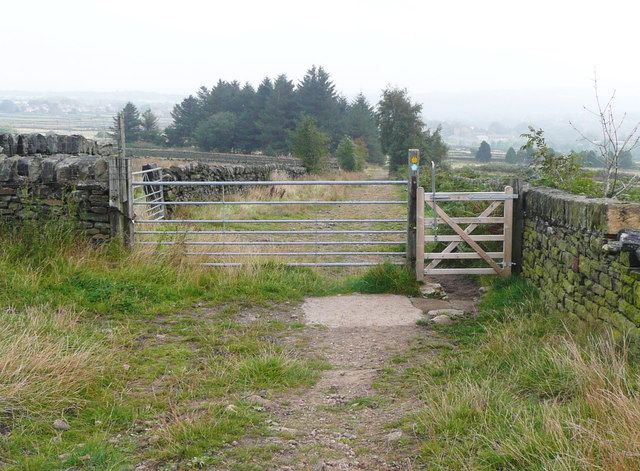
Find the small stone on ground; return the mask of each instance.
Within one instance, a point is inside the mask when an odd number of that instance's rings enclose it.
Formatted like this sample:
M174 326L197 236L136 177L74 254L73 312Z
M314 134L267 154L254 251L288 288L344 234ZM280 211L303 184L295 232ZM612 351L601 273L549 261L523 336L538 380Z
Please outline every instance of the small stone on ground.
M432 322L439 324L447 325L453 323L453 320L447 315L438 315L432 319Z
M432 310L428 311L427 315L436 317L440 315L446 315L450 317L460 317L464 316L464 312L463 310L453 309L435 309L437 310Z
M65 431L70 430L71 428L67 422L61 419L59 419L54 421L53 426L54 430Z

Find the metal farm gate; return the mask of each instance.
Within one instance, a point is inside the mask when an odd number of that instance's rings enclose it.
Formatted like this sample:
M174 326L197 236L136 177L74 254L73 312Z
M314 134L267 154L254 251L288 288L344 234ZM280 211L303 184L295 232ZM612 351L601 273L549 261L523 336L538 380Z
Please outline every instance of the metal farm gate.
M373 266L385 262L410 266L419 281L425 276L460 274L495 274L506 276L511 275L514 201L517 197L510 186L496 192L435 192L435 169L432 162L432 183L430 193L418 186L418 150L409 150L409 180L237 181L167 181L161 168L151 165L132 173L130 160L120 157L110 162L110 211L114 235L122 232L126 243L168 249L161 253L186 255L202 265L214 267L239 266L249 263L272 261L286 266L337 267ZM342 198L321 188L358 188L366 198ZM406 186L407 197L389 197L372 190L392 186ZM443 206L466 201L467 207L464 217L454 214ZM257 208L278 207L277 217L273 211L264 215ZM330 208L337 207L347 215L338 218ZM294 188L306 188L299 197ZM469 207L479 213L470 217ZM480 235L478 227L487 229Z
M336 200L318 199L292 200L282 199L283 187L358 187L407 186L407 181L386 180L358 181L164 181L160 170L155 168L131 173L135 177L143 177L142 181L132 181L132 187L145 189L134 200L135 213L134 230L137 245L180 247L182 254L199 259L202 265L211 267L240 266L248 259L263 261L276 260L287 266L329 267L370 266L385 262L401 265L405 264L406 226L407 218L405 210L401 218L385 217L367 217L371 206L399 206L406 208L408 202L401 200ZM230 215L235 207L249 208L269 205L278 207L313 207L315 217L295 218L235 218ZM216 197L211 200L189 199L182 201L166 201L161 196L166 188L203 188ZM358 208L358 217L340 218L326 218L318 216L318 208L337 205L343 207L352 206ZM260 188L268 187L268 199L242 200L234 201L232 197L240 191ZM214 208L212 217L206 214L202 217L181 217L176 209L181 207ZM172 207L171 211L161 211L157 208ZM151 181L148 175L155 175Z

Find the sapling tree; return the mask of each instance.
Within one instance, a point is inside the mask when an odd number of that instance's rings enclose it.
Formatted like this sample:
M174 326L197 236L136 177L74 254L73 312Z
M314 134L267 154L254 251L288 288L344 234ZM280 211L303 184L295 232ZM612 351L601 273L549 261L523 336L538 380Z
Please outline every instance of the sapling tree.
M295 130L289 132L289 148L292 155L301 158L306 169L311 173L319 173L327 167L327 157L329 153L328 145L330 140L328 136L317 128L312 117L306 114L302 114L296 125Z
M597 160L604 166L604 187L603 192L606 197L617 197L633 186L637 184L640 178L635 176L626 181L621 181L618 171L623 165L625 157L640 144L640 121L632 126L629 131L623 131L627 116L625 112L619 120L614 117L613 103L615 96L615 90L606 102L602 101L599 94L597 77L594 77L594 88L596 104L596 109L590 109L585 106L585 110L597 118L600 130L599 138L591 138L581 131L571 122L572 127L579 133L582 139L594 147Z
M528 167L534 171L534 177L541 184L580 194L595 196L599 194L599 189L591 177L583 169L583 158L578 154L572 151L566 155L555 151L547 145L543 130L529 126L529 132L520 135L528 140L526 144L520 149L532 157Z

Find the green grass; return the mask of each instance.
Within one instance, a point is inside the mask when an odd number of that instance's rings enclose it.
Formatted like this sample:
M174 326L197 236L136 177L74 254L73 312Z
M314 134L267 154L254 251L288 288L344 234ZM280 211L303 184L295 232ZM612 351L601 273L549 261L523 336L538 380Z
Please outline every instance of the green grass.
M401 294L411 296L420 296L419 286L415 281L413 274L406 267L389 264L388 263L373 267L361 276L350 278L344 281L344 286L347 291L351 291L370 294L381 293L386 293Z
M305 326L287 316L273 316L286 307L276 303L301 301L305 296L353 292L407 292L415 288L406 270L390 265L347 277L304 268L288 268L269 263L244 269L207 269L190 264L176 256L169 257L142 250L127 251L115 243L95 248L76 235L76 228L59 223L2 229L0 241L4 249L0 256L0 405L0 465L3 469L35 471L73 469L126 470L145 460L187 467L220 466L226 459L253 461L254 457L235 456L225 445L246 435L263 435L268 412L245 399L253 394L270 395L276 391L313 385L326 364L307 358L283 346L282 337ZM51 424L61 418L72 427L67 431L56 431ZM243 316L254 311L257 315L246 321Z
M0 256L0 269L4 275L0 280L0 306L12 306L19 309L35 305L69 308L99 315L152 315L188 307L196 302L215 303L249 300L253 303L262 304L285 301L299 301L308 295L323 295L356 291L367 293L391 292L405 294L416 294L417 286L406 269L388 264L379 266L355 276L338 276L300 267L287 267L270 262L237 269L215 269L198 267L190 264L177 253L169 256L152 251L137 250L129 253L116 243L100 247L91 247L89 243L75 237L75 228L53 223L46 226L27 226L19 230L4 230L0 241L6 249Z
M409 384L424 402L424 408L404 421L404 426L415 434L420 448L419 459L424 469L443 470L616 470L639 469L640 457L636 452L640 443L636 421L640 416L638 367L628 344L614 342L611 336L597 336L581 331L578 326L565 326L562 318L550 314L544 309L539 295L518 277L507 280L497 280L482 302L480 315L438 328L441 336L455 348L440 349L431 345L431 354L394 379L391 371L388 382L399 389L407 389Z

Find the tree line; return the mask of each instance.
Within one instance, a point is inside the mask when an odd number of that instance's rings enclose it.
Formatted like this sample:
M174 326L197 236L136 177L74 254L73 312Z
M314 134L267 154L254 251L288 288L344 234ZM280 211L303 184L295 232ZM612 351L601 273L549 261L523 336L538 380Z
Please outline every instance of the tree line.
M527 147L526 145L516 150L511 146L507 151L505 157L505 162L516 164L531 164L534 160L535 155L534 146ZM593 150L585 150L578 152L571 150L569 154L573 156L580 165L588 167L599 167L603 165L604 159ZM490 144L483 140L480 145L475 154L476 161L487 162L491 161L492 156ZM632 152L628 150L623 150L617 157L619 167L625 169L631 169L635 167ZM546 147L546 151L551 155L563 155L550 147Z
M343 169L359 170L365 162L383 164L388 156L391 172L406 163L407 148L420 148L424 160L441 160L446 154L447 148L442 139L440 129L429 130L422 120L422 105L413 103L406 90L390 87L383 91L377 107L372 106L361 93L350 102L338 92L329 74L321 67L312 66L296 86L284 73L273 79L265 78L255 90L252 85L220 80L211 88L201 87L195 95L190 95L175 106L171 114L173 121L161 134L149 110L140 115L130 102L123 110L127 141L145 140L174 147L197 146L200 150L230 153L259 153L269 155L291 154L302 158L318 172L323 163L314 161L332 154L337 156Z

